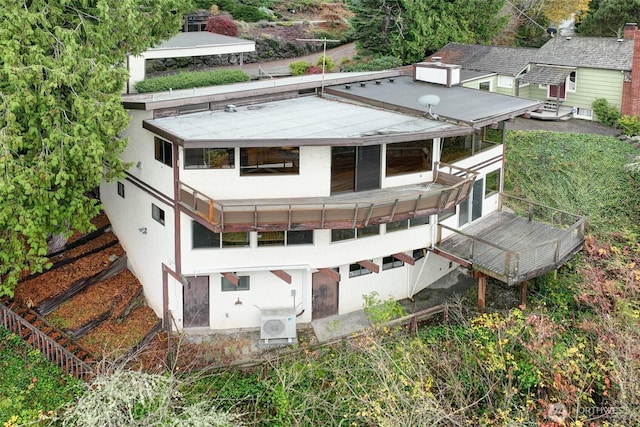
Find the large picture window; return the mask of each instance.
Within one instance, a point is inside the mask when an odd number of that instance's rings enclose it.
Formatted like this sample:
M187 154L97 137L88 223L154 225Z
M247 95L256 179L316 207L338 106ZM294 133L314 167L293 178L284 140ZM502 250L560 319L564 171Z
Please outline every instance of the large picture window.
M391 176L428 171L432 169L432 157L431 153L433 140L429 139L424 141L414 141L390 144L386 145L386 176Z
M235 167L235 152L233 148L197 148L193 149L184 149L184 169L210 169L233 168Z
M240 148L240 154L241 160L240 169L241 175L258 174L299 174L299 147L259 147L257 148Z
M473 135L461 135L463 136L446 137L443 139L442 146L441 161L445 163L451 163L469 157L473 154L472 143L473 139Z

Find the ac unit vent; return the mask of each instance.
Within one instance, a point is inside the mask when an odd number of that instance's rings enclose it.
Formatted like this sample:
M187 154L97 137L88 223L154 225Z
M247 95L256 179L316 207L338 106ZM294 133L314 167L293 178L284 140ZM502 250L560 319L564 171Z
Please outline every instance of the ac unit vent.
M289 308L284 309L272 309L262 310L261 329L261 339L265 344L274 343L293 343L297 341L296 319L295 310Z

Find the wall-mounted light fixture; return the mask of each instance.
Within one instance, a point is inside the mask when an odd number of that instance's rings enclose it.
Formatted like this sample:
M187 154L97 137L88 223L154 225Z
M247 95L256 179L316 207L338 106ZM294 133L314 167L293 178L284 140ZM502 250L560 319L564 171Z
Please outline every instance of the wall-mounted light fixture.
M147 227L142 227L138 229L141 234L147 234Z
M136 163L136 168L141 169L142 163L143 162L139 161Z

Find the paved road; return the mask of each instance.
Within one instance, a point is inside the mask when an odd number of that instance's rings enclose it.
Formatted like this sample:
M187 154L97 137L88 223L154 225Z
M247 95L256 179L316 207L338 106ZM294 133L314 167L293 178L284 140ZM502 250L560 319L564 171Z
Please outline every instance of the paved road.
M291 62L298 61L306 61L314 65L322 54L322 51L296 58L290 58L279 60L260 62L262 63L251 63L243 64L242 69L253 78L269 76L280 77L290 74L288 66ZM332 58L337 67L343 59L351 59L356 53L355 43L350 43L331 49L327 49L326 56Z

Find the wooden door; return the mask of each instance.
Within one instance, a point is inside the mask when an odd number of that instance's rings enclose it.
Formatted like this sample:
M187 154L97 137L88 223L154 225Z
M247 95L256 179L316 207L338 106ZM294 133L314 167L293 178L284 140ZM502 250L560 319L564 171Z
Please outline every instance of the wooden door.
M549 91L548 98L555 100L565 100L566 94L566 86L564 83L560 85L550 85L549 87Z
M317 272L312 274L312 320L323 318L338 314L338 284L339 282L320 272Z
M188 277L189 284L183 287L183 328L196 327L209 327L209 276L200 276L198 277Z

